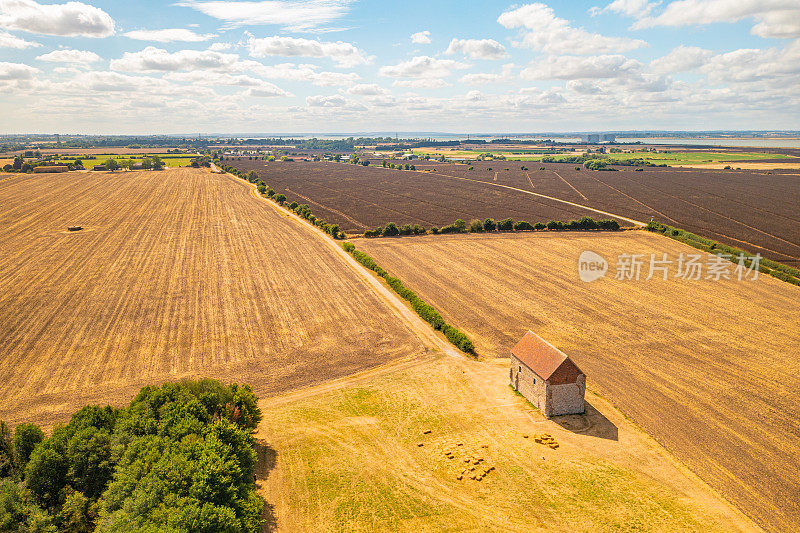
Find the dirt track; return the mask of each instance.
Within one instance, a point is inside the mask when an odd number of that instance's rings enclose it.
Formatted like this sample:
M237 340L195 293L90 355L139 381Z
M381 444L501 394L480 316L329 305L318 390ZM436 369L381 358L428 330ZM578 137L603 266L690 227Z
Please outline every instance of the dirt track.
M50 425L89 401L126 402L143 385L184 377L204 376L250 383L263 396L341 376L427 349L379 295L326 243L299 223L252 199L247 183L189 168L162 172L106 173L74 173L58 176L19 176L0 182L0 352L0 418L12 422L24 420ZM86 229L71 234L65 227L79 223Z
M800 425L800 373L796 357L800 350L799 288L765 276L754 282L661 280L619 281L607 278L587 285L577 278L577 257L584 249L594 250L614 263L619 253L668 253L671 258L696 251L677 242L640 231L621 234L587 235L573 234L437 236L358 240L358 246L442 312L446 319L470 335L483 355L503 357L529 327L569 353L587 374L589 386L607 398L691 468L762 525L773 531L791 530L800 525L800 463Z

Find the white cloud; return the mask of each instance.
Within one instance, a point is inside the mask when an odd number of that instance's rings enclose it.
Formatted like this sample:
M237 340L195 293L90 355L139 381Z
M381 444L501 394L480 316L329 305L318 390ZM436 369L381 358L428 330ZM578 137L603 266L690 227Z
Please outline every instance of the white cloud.
M126 52L121 59L112 60L110 64L111 70L134 72L163 71L164 72L195 69L204 70L218 70L232 67L238 60L238 56L234 54L226 54L209 50L204 51L188 50L182 50L174 53L170 53L163 49L148 47L138 52Z
M40 70L33 67L23 64L18 63L0 62L0 81L11 81L30 80Z
M633 30L661 26L678 26L701 25L720 22L734 22L747 18L753 18L757 21L750 33L767 38L789 38L800 37L800 6L796 0L678 0L671 2L659 15L643 17L632 25Z
M570 26L569 21L556 17L552 8L544 4L535 2L501 14L497 20L502 25L507 28L523 28L523 39L518 45L553 54L601 54L628 51L648 45L642 40L620 37L611 37L588 32L583 29Z
M39 56L35 59L42 61L75 64L85 64L101 61L101 57L97 54L90 51L86 51L66 49L56 50Z
M271 56L329 58L342 67L350 67L368 63L368 59L363 52L352 44L343 41L329 42L308 39L279 36L273 36L262 38L250 38L247 45L249 49L251 56L259 58Z
M575 92L579 94L587 95L591 95L600 94L604 91L595 83L590 81L584 80L569 80L566 85L567 89Z
M424 79L404 80L396 80L392 86L416 89L435 89L452 86L451 84L440 78L422 78Z
M641 64L637 61L621 55L599 55L586 57L576 56L552 56L540 61L533 62L521 72L521 77L528 80L555 79L571 80L578 79L615 78L628 75L632 73L638 73L641 69Z
M650 69L654 72L666 74L692 71L704 65L715 54L711 51L697 47L692 47L680 45L663 57L651 61L650 65Z
M328 96L319 95L315 96L310 96L306 98L306 104L311 107L343 107L347 104L347 100L343 97L339 95L334 95Z
M395 65L381 67L378 72L381 76L401 78L401 77L412 78L441 78L449 76L453 70L469 68L468 64L462 63L452 60L444 60L438 59L428 56L417 56L409 60L401 62Z
M650 2L647 0L615 0L599 11L612 12L628 16L639 18L643 17L649 14L660 2Z
M215 37L217 34L198 34L190 30L181 28L170 28L172 29L148 30L135 30L124 33L123 35L131 39L166 43L169 42L200 42L207 41Z
M107 37L114 34L115 24L112 18L104 11L96 7L79 2L70 1L64 4L40 4L32 0L0 0L0 26L7 30L19 30L35 33L60 36L77 36L98 38Z
M468 56L473 59L488 59L492 60L505 58L507 55L505 47L493 39L453 39L445 52L446 55L450 55L460 53Z
M231 49L234 46L230 43L226 43L219 42L215 43L214 43L209 46L209 50L216 51L222 51Z
M0 48L25 49L32 47L40 47L43 46L39 43L28 41L4 31L0 31Z
M270 97L291 96L291 94L268 82L262 82L259 86L250 88L246 92L246 96L261 97Z
M319 71L319 67L315 65L286 63L274 65L264 65L255 61L244 61L234 65L232 69L245 72L249 72L267 79L281 79L294 81L309 82L318 86L345 86L350 85L361 78L355 73L347 73L323 71Z
M388 90L376 84L356 84L346 90L346 92L353 95L369 96L384 95L388 94Z
M411 41L416 44L430 44L431 42L430 36L431 32L426 30L419 32L415 33L410 36Z
M510 63L503 65L501 73L472 73L466 74L459 79L459 82L468 85L483 85L511 79L511 72L515 65Z
M212 1L188 0L176 3L176 5L195 9L207 15L226 22L228 27L236 27L248 25L278 25L290 31L306 31L316 29L329 24L345 15L348 11L349 0L309 0L305 1L289 0L257 1Z
M800 73L800 39L792 42L783 49L774 48L764 49L741 49L717 55L709 59L706 65L701 68L701 72L707 74L710 82L717 83L742 82L746 83L766 81L776 85L789 83L798 88L796 81Z

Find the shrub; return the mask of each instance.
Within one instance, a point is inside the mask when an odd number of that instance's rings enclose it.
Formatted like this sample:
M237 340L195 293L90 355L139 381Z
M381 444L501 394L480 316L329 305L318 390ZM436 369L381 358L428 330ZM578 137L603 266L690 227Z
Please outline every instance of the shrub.
M286 201L286 196L283 194L278 194L274 196L274 200L281 205Z
M385 237L388 236L396 236L400 233L398 228L396 224L391 222L384 227L381 235Z
M355 245L349 242L342 242L342 247L346 252L351 253L355 250Z
M620 224L616 220L612 219L604 219L597 222L599 228L605 230L618 231L620 228Z
M534 229L534 226L529 223L530 222L524 221L518 221L513 224L513 229L517 231L529 231Z
M491 218L487 218L483 223L483 229L488 232L489 231L494 231L497 227L497 223Z
M552 220L548 222L546 226L548 230L559 230L563 229L564 225L561 221L558 221Z
M544 223L538 222L534 224L534 229L537 230L543 230L547 227L546 226Z
M289 209L294 210L298 207L299 204L296 202L294 201L289 204Z
M512 218L507 218L502 220L497 223L497 229L500 231L510 231L514 229L514 222Z
M258 192L262 195L265 194L266 190L266 188L263 184L259 184L257 187Z
M435 226L430 228L432 229L430 230L431 234L437 235L440 233L440 229L437 227Z
M475 219L470 222L469 231L472 233L484 232L484 227L483 223L479 220Z
M267 190L267 196L271 198L276 194L276 193L277 192L270 188L270 189Z

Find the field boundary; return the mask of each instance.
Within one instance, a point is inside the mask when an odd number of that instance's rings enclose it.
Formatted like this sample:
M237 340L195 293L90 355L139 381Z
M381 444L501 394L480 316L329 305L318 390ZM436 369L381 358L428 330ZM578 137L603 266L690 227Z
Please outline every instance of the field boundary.
M757 257L749 252L741 249L732 247L673 226L654 222L650 222L645 229L651 232L660 234L708 253L714 254L736 264L740 258L746 267L750 268L753 262L751 258ZM766 258L762 258L759 253L759 259L756 265L758 271L793 285L800 286L800 270Z

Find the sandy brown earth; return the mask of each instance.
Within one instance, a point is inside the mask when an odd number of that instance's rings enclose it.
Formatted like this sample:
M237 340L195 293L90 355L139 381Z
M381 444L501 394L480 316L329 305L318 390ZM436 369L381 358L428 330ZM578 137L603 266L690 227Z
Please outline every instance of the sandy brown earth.
M0 175L0 398L0 419L13 423L24 420L50 426L89 401L127 403L140 386L183 377L208 377L249 383L263 396L349 374L426 348L385 302L330 246L296 221L253 199L250 185L226 175L215 175L203 170L178 169L161 172L103 173L71 173L55 177L40 175ZM72 233L65 228L77 224L85 229Z
M358 240L358 246L441 311L445 318L471 336L484 357L503 357L529 327L571 355L587 374L589 387L608 399L687 465L769 531L795 530L800 524L800 425L798 354L800 350L799 288L763 275L756 281L690 281L682 280L618 281L612 278L619 253L663 254L677 261L678 254L697 252L679 243L644 231L619 234L533 234L434 236L388 239ZM607 278L589 284L579 281L577 270L578 254L587 249L600 253L613 264Z

